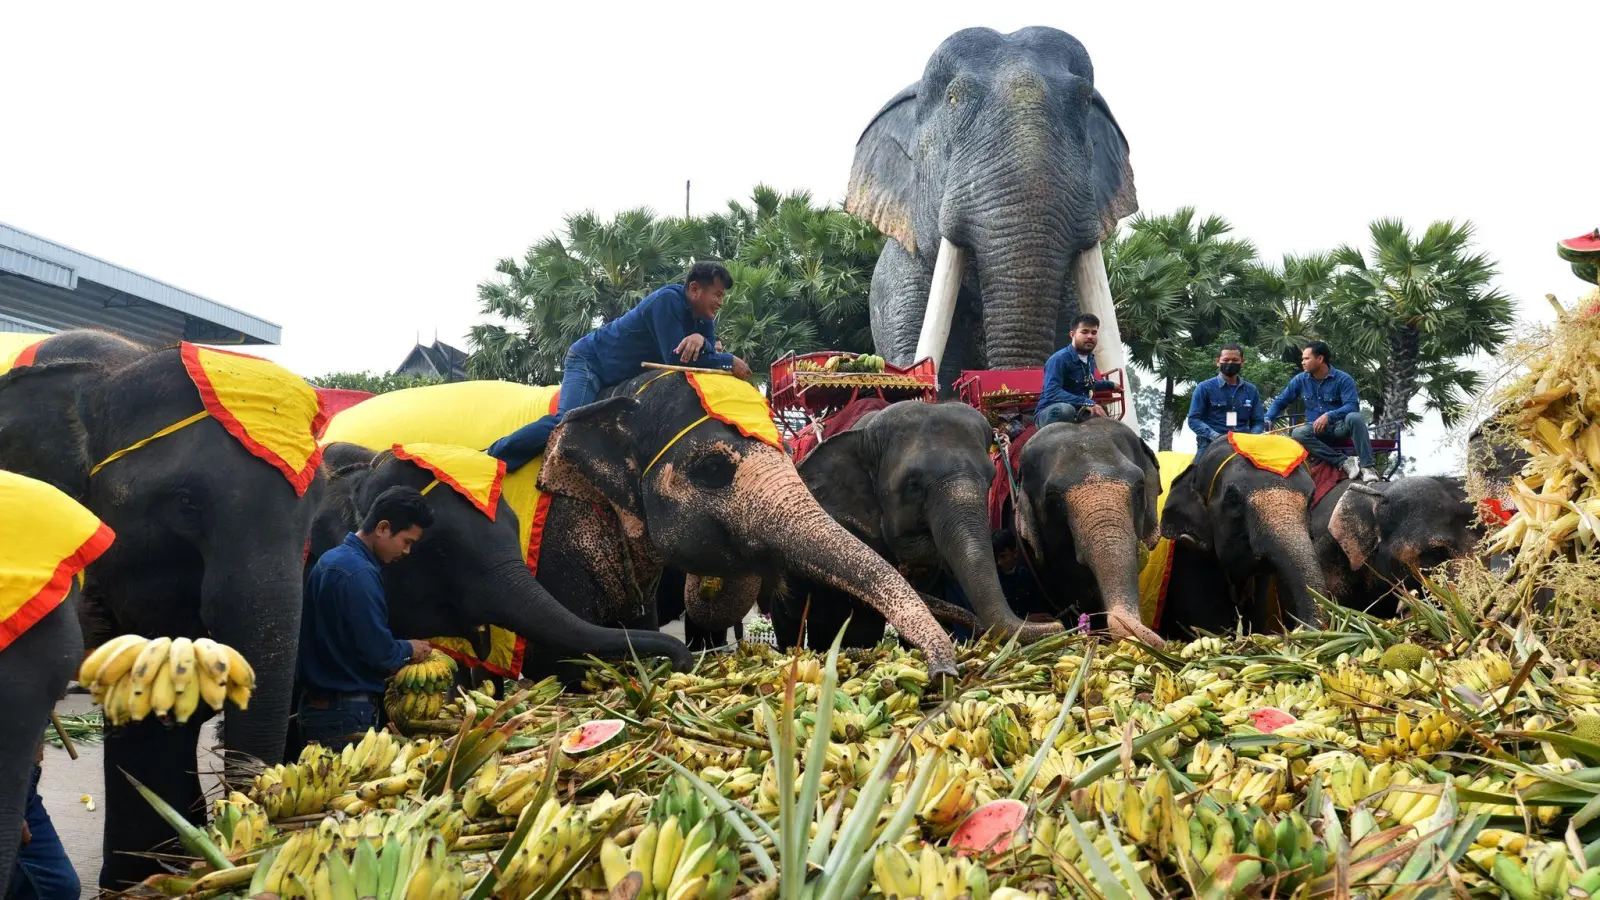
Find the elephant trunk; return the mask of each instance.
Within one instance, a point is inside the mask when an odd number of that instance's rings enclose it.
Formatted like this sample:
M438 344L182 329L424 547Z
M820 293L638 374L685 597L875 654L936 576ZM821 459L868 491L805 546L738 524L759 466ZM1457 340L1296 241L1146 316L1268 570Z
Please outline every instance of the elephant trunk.
M636 654L641 658L662 657L669 658L677 671L686 671L693 667L694 659L687 647L675 638L658 632L606 627L588 622L563 606L537 581L519 557L496 564L481 578L487 592L486 601L492 621L488 623L510 630L526 639L544 659L578 658L589 654L609 660L627 659Z
M973 491L953 496L945 495L930 503L926 512L936 548L941 558L974 606L980 630L993 631L1002 641L1018 633L1022 642L1030 643L1062 630L1059 622L1028 623L1016 616L1005 597L998 578L984 497Z
M830 517L809 492L791 462L780 452L768 450L754 452L738 466L731 495L738 498L738 507L729 511L729 527L747 542L749 550L772 557L801 576L850 594L882 614L908 642L925 652L930 673L956 673L952 641L931 614L918 592L887 562Z
M1063 495L1078 561L1089 568L1094 576L1100 597L1107 613L1120 612L1131 621L1140 621L1138 585L1138 536L1134 521L1130 487L1126 482L1106 479L1092 479L1075 485Z
M292 552L283 551L239 561L218 563L207 558L202 586L201 616L212 638L233 647L249 662L257 677L246 711L228 705L224 722L224 744L229 754L253 757L271 766L283 760L296 670L303 593L301 547L297 545Z
M1286 489L1272 489L1253 492L1249 500L1252 549L1258 557L1267 559L1276 575L1285 628L1294 628L1297 624L1320 629L1325 624L1313 593L1326 596L1327 589L1306 524L1307 497L1297 491Z

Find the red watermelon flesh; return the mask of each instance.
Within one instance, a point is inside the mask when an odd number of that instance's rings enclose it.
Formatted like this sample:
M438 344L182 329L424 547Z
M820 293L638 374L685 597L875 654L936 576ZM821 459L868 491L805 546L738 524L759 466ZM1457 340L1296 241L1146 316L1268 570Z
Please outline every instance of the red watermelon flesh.
M990 802L974 810L957 828L950 838L949 846L960 855L979 853L1003 852L1009 849L1021 830L1027 815L1028 806L1020 801L1009 799L1003 799Z
M1293 715L1273 707L1264 707L1249 713L1253 726L1263 733L1272 733L1281 728L1296 722L1297 720Z
M626 730L626 723L617 719L604 719L587 723L570 731L563 737L561 749L566 754L576 756L585 754L604 747L614 742Z
M1558 254L1564 259L1574 262L1600 259L1600 229L1596 229L1590 233L1558 242Z

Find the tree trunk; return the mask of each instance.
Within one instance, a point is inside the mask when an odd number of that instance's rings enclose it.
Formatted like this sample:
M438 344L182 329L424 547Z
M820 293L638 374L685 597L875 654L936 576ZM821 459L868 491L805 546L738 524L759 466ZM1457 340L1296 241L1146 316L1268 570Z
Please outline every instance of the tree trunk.
M1174 422L1173 405L1175 390L1175 378L1169 374L1165 379L1165 383L1158 439L1158 446L1160 451L1171 451L1174 433Z
M1403 426L1409 405L1417 390L1418 359L1420 352L1420 330L1414 326L1408 325L1402 327L1391 339L1391 355L1383 392L1382 407L1373 436L1383 439L1393 439Z

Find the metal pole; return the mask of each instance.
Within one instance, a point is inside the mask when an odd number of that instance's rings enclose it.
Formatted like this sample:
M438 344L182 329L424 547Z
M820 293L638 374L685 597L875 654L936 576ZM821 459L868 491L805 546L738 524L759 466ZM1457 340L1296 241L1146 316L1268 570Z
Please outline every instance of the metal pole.
M690 218L690 188L691 182L686 179L685 186L685 219Z

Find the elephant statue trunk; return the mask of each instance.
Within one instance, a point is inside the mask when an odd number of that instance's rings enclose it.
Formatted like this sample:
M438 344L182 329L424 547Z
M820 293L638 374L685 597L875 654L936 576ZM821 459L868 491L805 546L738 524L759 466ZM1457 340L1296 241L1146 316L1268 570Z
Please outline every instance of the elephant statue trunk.
M1258 558L1267 560L1276 574L1284 628L1292 628L1299 624L1318 629L1325 624L1313 593L1325 596L1328 590L1305 523L1307 497L1297 491L1286 489L1257 490L1248 501L1251 548ZM1267 611L1258 609L1258 614L1265 615Z
M783 560L787 568L805 578L847 592L879 612L909 643L925 651L930 672L955 673L954 647L918 593L897 570L827 514L806 487L792 464L778 452L753 454L737 467L733 493L743 509L735 521L744 522L744 537L757 543L749 549Z
M1122 480L1097 479L1073 485L1063 496L1077 561L1093 573L1102 604L1108 616L1120 618L1132 631L1148 641L1154 635L1132 626L1141 624L1138 588L1138 535L1134 524L1130 485Z
M986 630L1003 640L1020 633L1025 644L1035 641L1059 630L1055 623L1027 623L1016 616L1005 597L998 578L984 497L971 491L957 496L944 495L928 505L926 511L936 549L973 605L980 630Z

